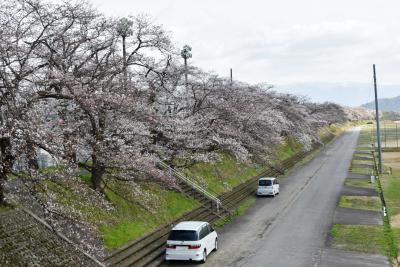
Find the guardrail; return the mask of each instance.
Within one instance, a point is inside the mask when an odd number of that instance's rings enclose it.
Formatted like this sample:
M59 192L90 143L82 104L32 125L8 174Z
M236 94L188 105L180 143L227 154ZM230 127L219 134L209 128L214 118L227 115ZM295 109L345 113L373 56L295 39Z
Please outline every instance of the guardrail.
M219 212L219 210L222 205L222 203L220 199L215 195L208 191L204 188L196 183L196 182L185 176L170 166L158 159L153 159L153 161L167 171L168 175L171 177L173 176L183 181L194 189L199 192L212 201L216 204L217 212Z

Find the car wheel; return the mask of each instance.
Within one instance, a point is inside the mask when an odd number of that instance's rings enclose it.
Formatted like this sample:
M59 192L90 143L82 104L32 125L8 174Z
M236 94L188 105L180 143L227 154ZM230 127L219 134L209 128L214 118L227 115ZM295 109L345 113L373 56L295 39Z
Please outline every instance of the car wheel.
M218 249L218 239L215 239L215 246L214 251L217 251Z
M207 253L205 249L203 252L203 256L202 263L205 263L207 258Z

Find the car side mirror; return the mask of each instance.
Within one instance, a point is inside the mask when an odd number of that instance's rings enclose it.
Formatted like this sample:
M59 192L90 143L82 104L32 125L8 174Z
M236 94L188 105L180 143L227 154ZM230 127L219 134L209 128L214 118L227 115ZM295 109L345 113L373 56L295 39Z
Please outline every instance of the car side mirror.
M213 227L210 227L210 232L214 232L215 231Z

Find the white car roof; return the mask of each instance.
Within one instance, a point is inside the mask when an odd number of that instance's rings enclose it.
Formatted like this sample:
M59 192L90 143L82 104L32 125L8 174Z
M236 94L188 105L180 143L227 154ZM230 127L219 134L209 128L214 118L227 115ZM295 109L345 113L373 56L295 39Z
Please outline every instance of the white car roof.
M174 226L172 230L193 230L197 231L200 227L204 225L207 222L199 221L183 221Z
M258 180L274 180L277 178L271 177L263 177Z

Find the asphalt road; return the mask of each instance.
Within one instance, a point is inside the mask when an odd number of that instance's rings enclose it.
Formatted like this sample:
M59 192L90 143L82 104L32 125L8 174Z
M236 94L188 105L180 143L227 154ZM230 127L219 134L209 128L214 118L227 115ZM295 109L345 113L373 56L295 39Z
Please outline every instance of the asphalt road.
M253 267L262 266L305 267L321 266L321 258L322 254L343 183L346 177L359 132L358 130L351 130L343 135L325 149L316 157L306 164L295 169L281 181L281 193L275 198L259 198L244 216L236 218L219 232L219 251L211 253L203 266L249 266ZM196 263L171 262L163 266L196 266Z

